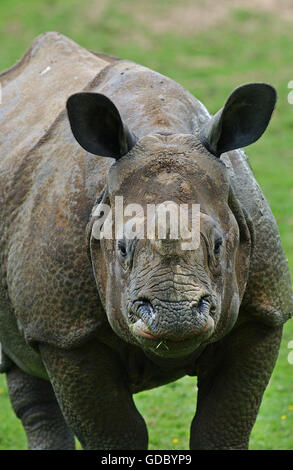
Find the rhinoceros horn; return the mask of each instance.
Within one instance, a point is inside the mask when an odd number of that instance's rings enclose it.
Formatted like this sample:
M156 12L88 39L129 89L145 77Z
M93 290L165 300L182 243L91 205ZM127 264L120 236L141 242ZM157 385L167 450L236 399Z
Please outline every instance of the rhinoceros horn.
M74 136L78 142L84 149L93 154L102 156L115 158L117 160L129 151L135 144L137 140L122 121L118 110L112 101L103 94L82 92L71 95L67 101L67 109L70 125Z
M270 85L263 83L249 83L241 86L235 89L229 97L223 108L218 111L202 128L199 134L199 138L207 149L213 154L218 157L224 152L246 146L258 140L265 130L270 120L276 101L276 90Z

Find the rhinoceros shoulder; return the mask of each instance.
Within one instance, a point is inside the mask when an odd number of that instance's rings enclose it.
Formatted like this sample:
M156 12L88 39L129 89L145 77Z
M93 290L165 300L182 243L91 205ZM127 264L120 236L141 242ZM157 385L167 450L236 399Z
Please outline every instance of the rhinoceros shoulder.
M288 262L284 253L278 228L274 217L267 201L261 189L254 176L246 155L242 149L222 154L221 158L229 172L236 196L249 215L252 222L254 234L254 240L249 272L248 282L242 304L242 310L262 320L271 325L278 325L284 323L293 313L293 297Z
M105 67L109 66L110 59L93 54L59 33L46 33L35 39L26 53L20 61L1 75L3 101L0 110L1 139L0 146L0 244L1 280L8 288L10 301L17 321L19 333L31 344L42 340L63 347L70 347L83 341L90 335L95 334L104 317L87 253L85 230L89 215L98 191L103 187L108 169L112 162L98 157L87 158L86 152L78 146L72 135L64 110L66 101L70 94L83 90ZM9 319L1 318L1 328L9 327Z

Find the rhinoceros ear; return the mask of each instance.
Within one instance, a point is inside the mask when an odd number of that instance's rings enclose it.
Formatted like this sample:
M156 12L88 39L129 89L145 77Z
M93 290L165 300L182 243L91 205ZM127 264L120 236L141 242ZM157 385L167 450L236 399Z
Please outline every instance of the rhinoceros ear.
M96 93L83 92L71 95L67 101L67 111L72 131L75 138L84 149L93 154L102 156L115 158L117 160L129 151L136 144L136 138L123 123L118 110L111 100L104 95Z
M204 125L199 134L199 138L208 150L213 154L218 157L224 152L246 146L256 141L264 132L270 120L276 101L276 91L272 86L262 83L250 83L242 86L234 90L226 102L224 107L220 110Z

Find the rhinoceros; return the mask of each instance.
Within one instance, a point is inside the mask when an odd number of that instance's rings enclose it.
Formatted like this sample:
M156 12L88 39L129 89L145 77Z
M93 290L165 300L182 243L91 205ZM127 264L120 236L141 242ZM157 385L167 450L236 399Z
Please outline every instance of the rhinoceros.
M1 229L0 338L2 350L1 370L6 374L12 407L24 426L29 449L73 449L76 436L84 449L146 449L148 444L147 427L132 398L135 393L169 383L186 375L198 377L197 410L190 429L190 449L245 449L278 354L283 325L293 313L293 300L289 270L274 217L254 177L243 147L255 142L265 131L275 106L276 92L270 84L248 83L235 88L220 111L211 116L203 104L175 81L134 62L86 50L61 34L50 32L37 37L21 60L0 75L2 88L1 119L0 193ZM107 219L99 208L110 207L113 217L120 215L115 201L122 197L125 208L134 203L145 209L170 202L179 205L199 207L198 245L183 249L183 235L171 236L170 218L166 223L166 237L130 236L129 218L123 218L119 233L109 237L96 235L98 223L102 232ZM139 220L142 227L148 220L145 211Z

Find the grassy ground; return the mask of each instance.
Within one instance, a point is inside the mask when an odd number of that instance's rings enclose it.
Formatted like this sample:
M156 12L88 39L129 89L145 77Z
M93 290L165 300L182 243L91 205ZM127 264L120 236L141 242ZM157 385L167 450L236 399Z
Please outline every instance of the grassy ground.
M163 0L158 1L116 0L69 0L62 2L55 0L26 0L0 0L0 70L12 65L23 53L35 36L45 31L54 30L64 33L83 46L133 60L156 70L178 81L204 102L212 114L216 112L223 104L230 91L240 84L251 81L263 81L271 83L277 88L279 99L270 127L262 139L247 150L255 174L272 208L279 226L283 243L292 273L293 263L293 151L293 106L288 104L288 81L293 80L292 59L292 14L278 7L279 2L268 2L272 6L267 10L261 10L257 4L267 2L241 1L233 2L234 8L218 6L212 9L210 0L187 1ZM189 428L194 412L196 400L196 379L187 377L179 381L154 390L138 394L135 399L148 424L151 449L187 449ZM279 358L275 370L265 394L261 409L251 437L250 449L293 449L293 366L288 363L288 344L293 338L293 321L286 324ZM4 378L0 377L0 449L25 449L25 438L20 424L10 410Z

